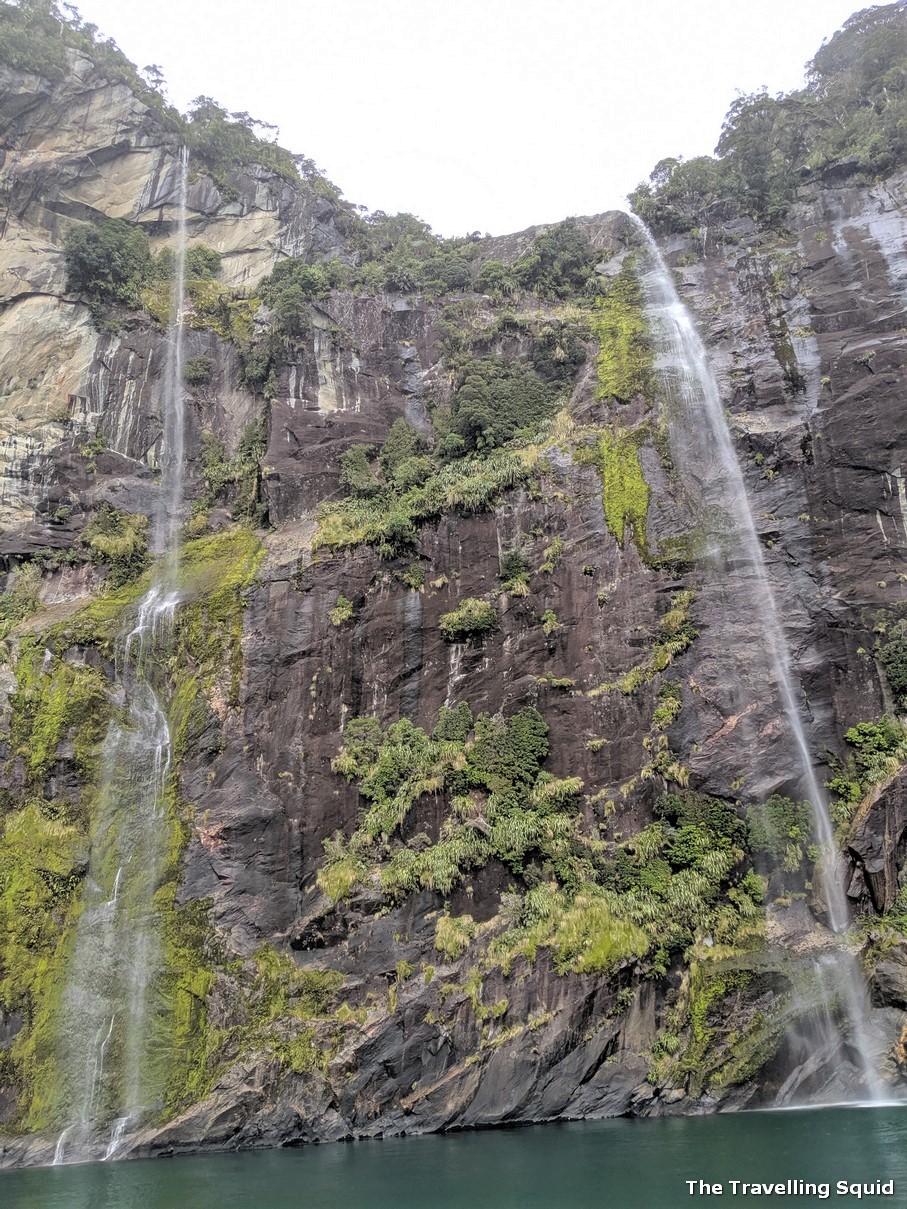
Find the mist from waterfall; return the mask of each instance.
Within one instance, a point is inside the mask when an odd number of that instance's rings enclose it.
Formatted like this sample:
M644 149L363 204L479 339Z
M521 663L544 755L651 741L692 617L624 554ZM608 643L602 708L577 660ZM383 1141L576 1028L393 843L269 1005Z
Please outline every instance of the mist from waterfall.
M821 875L827 921L832 935L815 962L810 986L799 993L799 1043L805 1055L840 1053L843 1041L835 1012L839 1008L856 1070L856 1098L877 1101L886 1098L867 1026L869 1007L864 978L855 956L845 947L850 915L844 887L836 869L836 847L825 791L819 783L804 726L800 687L791 664L790 653L716 379L690 312L680 299L672 276L649 230L631 215L644 245L638 268L646 311L656 346L656 369L666 402L672 455L683 477L698 498L694 501L698 542L706 572L732 601L736 614L747 618L748 659L759 663L763 687L774 694L785 722L798 774L798 793L810 801L819 853L817 868ZM821 1099L825 1090L818 1075L808 1089L811 1099ZM797 1087L784 1085L778 1099L784 1104L796 1099ZM739 647L725 652L732 664L744 656ZM737 667L737 681L744 680L742 666ZM827 1098L841 1098L829 1086Z
M57 1141L54 1164L115 1157L122 1135L158 1106L163 1092L155 1065L155 984L162 967L160 920L154 899L167 854L170 825L164 803L173 752L167 717L168 691L166 657L172 648L178 591L178 540L183 501L184 439L183 333L188 155L183 149L177 167L176 201L178 216L167 352L160 399L162 431L160 450L161 482L152 534L152 548L157 557L151 586L118 635L115 654L116 677L123 691L123 705L110 726L103 745L99 783L92 816L90 861L61 1010L59 1077L63 1100L71 1119Z

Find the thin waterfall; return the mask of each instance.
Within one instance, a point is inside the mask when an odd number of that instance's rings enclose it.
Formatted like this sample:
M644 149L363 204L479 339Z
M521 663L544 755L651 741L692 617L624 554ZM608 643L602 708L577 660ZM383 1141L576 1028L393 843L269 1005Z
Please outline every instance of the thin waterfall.
M832 943L816 964L812 1012L825 1045L841 1046L841 1036L834 1022L834 1007L839 1004L857 1065L861 1097L877 1102L885 1097L867 1027L869 1004L859 963L844 945L850 918L844 887L836 869L837 856L826 796L818 781L804 726L799 689L739 463L726 420L718 386L692 316L679 297L673 279L649 230L632 215L644 245L639 279L656 346L656 369L668 403L671 452L687 478L694 481L700 497L697 525L705 563L728 596L735 596L738 614L747 618L748 636L754 646L746 658L760 662L765 685L773 689L789 732L801 793L811 805L826 912ZM744 653L732 650L729 657L737 660Z
M165 797L172 758L165 656L172 647L178 591L178 536L182 518L184 459L183 333L188 157L185 149L179 157L176 188L178 217L167 353L160 398L162 430L160 456L162 475L151 543L157 558L152 584L116 640L115 667L126 698L120 716L111 723L103 746L98 791L92 815L92 844L89 867L61 1011L59 1075L70 1119L58 1140L53 1163L114 1158L124 1133L157 1107L163 1092L148 1041L153 1036L154 986L162 965L160 922L153 902L167 850L168 832Z

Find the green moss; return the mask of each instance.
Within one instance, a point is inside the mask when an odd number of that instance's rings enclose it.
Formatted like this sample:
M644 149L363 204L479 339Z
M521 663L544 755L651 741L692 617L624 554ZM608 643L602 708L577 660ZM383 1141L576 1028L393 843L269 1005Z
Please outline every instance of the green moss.
M127 615L149 586L149 575L92 601L75 615L43 632L20 639L16 693L12 696L11 755L22 758L28 775L27 792L38 794L65 743L84 783L82 809L70 813L60 804L34 799L7 817L0 849L0 926L6 939L0 963L0 1006L24 1011L26 1023L5 1060L7 1078L21 1091L15 1128L37 1129L52 1126L61 1115L56 1036L89 839L80 828L90 812L100 744L110 720L107 682L99 670L72 660L74 645L94 646L109 657ZM224 1036L207 1021L207 1002L223 957L212 949L208 902L177 905L182 856L191 831L191 811L177 794L177 769L210 717L209 699L236 704L242 663L241 640L245 590L252 581L262 552L257 537L240 527L187 544L181 552L179 568L181 599L173 649L163 656L159 671L170 676L170 718L174 765L163 796L166 836L154 906L162 931L163 958L156 988L158 1010L151 1018L146 1057L148 1085L166 1088L161 1111L167 1117L205 1094L223 1061Z
M649 504L649 488L643 475L639 459L639 447L645 437L645 429L627 430L602 430L594 440L578 449L573 456L580 465L593 465L599 473L602 483L602 497L606 520L609 530L620 544L625 546L631 534L643 556L648 557L647 530L647 519Z
M39 593L41 574L37 566L27 564L16 572L13 583L9 590L0 595L0 639L5 638L16 623L37 611L39 604Z
M79 827L45 815L42 802L33 802L5 817L0 838L0 1008L22 1013L25 1022L6 1057L12 1083L20 1088L18 1119L29 1129L40 1129L52 1123L56 1109L57 1087L53 1022L61 1001L64 983L65 959L87 859L87 841Z
M11 754L23 757L31 783L38 784L48 775L57 757L59 746L67 739L72 742L76 767L84 776L94 769L98 744L105 733L109 712L106 680L98 670L82 664L66 662L50 652L38 638L28 637L21 642L16 669L17 691L12 698Z
M263 548L258 537L248 529L238 526L225 532L187 542L180 551L179 580L181 596L184 601L177 614L177 639L183 653L191 662L192 675L202 689L210 692L217 683L225 683L227 705L237 706L242 668L242 646L244 594L253 581L263 554ZM186 695L186 688L177 676L177 696Z
M618 275L610 284L605 294L596 301L592 322L593 332L601 347L596 362L598 383L597 394L600 399L613 398L625 403L640 394L650 401L654 393L654 354L644 310L642 294L632 257L626 257Z
M210 899L197 900L180 907L175 906L176 884L184 838L183 829L176 828L176 843L171 843L169 878L155 899L163 927L164 961L158 992L167 1010L156 1020L156 1044L151 1048L159 1069L155 1082L165 1088L163 1115L165 1120L190 1103L198 1101L206 1095L218 1070L217 1049L218 1038L209 1027L207 1001L216 979L214 967L216 955L211 952Z

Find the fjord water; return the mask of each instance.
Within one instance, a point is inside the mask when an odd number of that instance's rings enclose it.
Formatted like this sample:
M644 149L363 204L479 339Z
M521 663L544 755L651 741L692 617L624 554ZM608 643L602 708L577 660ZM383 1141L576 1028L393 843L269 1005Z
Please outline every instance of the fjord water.
M418 1209L671 1209L686 1205L815 1206L829 1202L838 1204L903 1205L907 1199L907 1113L898 1108L840 1108L642 1120L623 1119L455 1134L233 1154L0 1172L0 1201L6 1209ZM830 1184L830 1195L732 1195L731 1181L762 1183L797 1181ZM836 1195L837 1181L865 1184L894 1181L894 1196L853 1197ZM722 1197L690 1195L686 1180L725 1184Z
M91 857L63 999L59 1036L58 1079L69 1119L56 1144L54 1164L115 1157L122 1136L159 1097L150 1043L156 1033L151 1021L155 980L161 967L160 935L153 899L167 848L168 828L163 800L171 759L170 733L166 713L166 684L162 669L171 638L178 594L176 580L179 527L183 492L184 426L182 323L185 264L185 221L188 162L185 152L179 159L177 186L179 216L167 354L162 393L161 486L151 545L159 557L153 582L116 641L116 672L123 695L122 715L112 721L103 745L99 790L94 810Z
M851 921L844 887L836 869L836 848L825 792L819 783L804 724L800 689L791 662L789 647L717 382L691 314L679 297L674 280L650 231L634 217L643 245L640 278L647 313L656 346L656 365L668 408L668 425L672 454L682 478L692 493L702 566L732 599L731 609L746 617L749 630L727 653L728 660L739 665L729 679L744 682L744 659L756 666L762 689L774 694L789 737L793 765L799 778L793 791L810 801L831 942L815 961L811 986L803 991L798 1027L807 1048L827 1062L842 1045L834 1010L839 1003L851 1059L855 1062L854 1097L879 1102L886 1097L868 1027L869 1003L861 970L844 937ZM796 1099L796 1085L782 1087L780 1103ZM828 1086L828 1098L839 1099L841 1083L836 1077ZM810 1098L823 1099L822 1089L812 1086Z

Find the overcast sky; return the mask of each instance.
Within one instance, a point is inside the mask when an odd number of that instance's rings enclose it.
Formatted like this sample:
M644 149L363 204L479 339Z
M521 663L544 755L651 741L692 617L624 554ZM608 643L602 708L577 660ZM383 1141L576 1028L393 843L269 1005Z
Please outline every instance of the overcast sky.
M414 211L442 234L505 233L536 223L623 206L625 196L663 156L709 154L717 141L723 116L737 91L786 90L802 85L804 63L857 7L852 0L473 0L158 0L150 4L105 0L81 0L80 14L114 39L139 67L155 62L164 70L170 99L183 110L195 95L210 95L227 107L279 125L281 144L313 158L350 200L373 209Z

